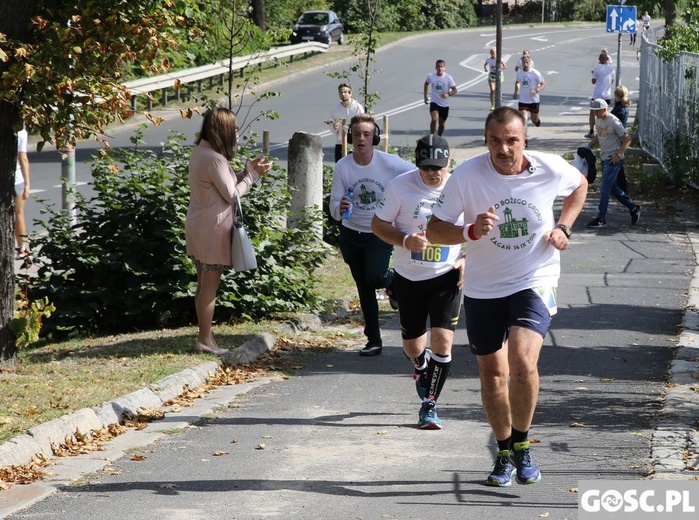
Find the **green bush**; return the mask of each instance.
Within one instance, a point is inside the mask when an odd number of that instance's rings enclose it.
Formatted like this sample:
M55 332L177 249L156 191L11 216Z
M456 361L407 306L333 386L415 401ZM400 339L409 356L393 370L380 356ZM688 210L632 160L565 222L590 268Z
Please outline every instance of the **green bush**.
M439 29L462 28L476 25L477 20L473 6L469 0L433 0L427 3L420 0L396 0L391 2L380 1L378 12L376 30L381 31L415 31ZM368 6L366 0L337 0L333 3L334 8L349 33L356 33L362 30L367 19Z
M172 135L160 153L137 146L142 142L140 130L132 139L134 147L130 149L109 150L93 160L92 170L94 195L89 201L78 195L75 200L80 222L73 227L62 212L46 205L42 213L49 217L39 225L46 231L35 237L38 271L31 288L33 299L48 297L58 310L44 324L45 331L56 336L112 333L187 325L195 322L193 296L196 285L194 265L186 255L184 225L189 199L187 176L189 152L182 135ZM272 313L315 307L314 272L323 260L324 247L303 231L317 215L304 215L298 229L286 229L290 195L284 172L274 171L269 173L243 200L247 228L257 251L259 267L255 272L225 274L219 291L216 319L220 321L262 317Z
M330 166L323 166L323 239L327 244L335 246L339 244L339 240L340 222L336 220L331 216L329 207L330 195L332 188L333 176L334 168Z

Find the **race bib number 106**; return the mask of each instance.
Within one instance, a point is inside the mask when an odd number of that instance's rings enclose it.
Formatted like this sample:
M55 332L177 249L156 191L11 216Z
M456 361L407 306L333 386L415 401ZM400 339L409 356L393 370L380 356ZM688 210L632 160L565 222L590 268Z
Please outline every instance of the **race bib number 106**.
M449 257L450 248L449 246L429 244L425 250L418 252L411 252L411 262L415 264L433 268L440 264L445 263Z

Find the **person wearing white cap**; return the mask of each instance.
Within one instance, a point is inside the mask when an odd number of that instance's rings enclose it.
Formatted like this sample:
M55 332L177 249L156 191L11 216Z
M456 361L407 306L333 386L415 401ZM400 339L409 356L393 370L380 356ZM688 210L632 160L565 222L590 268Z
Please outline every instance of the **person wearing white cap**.
M631 137L622 123L608 111L608 103L603 99L598 98L591 102L590 112L595 118L596 124L595 128L597 135L590 140L589 144L591 148L599 143L602 168L602 172L600 184L600 198L597 217L586 225L591 228L598 228L606 226L606 217L610 195L614 195L619 202L628 208L631 216L631 224L635 225L640 217L640 208L618 185L617 178L624 162L624 153L630 145Z
M459 317L464 261L460 246L432 244L427 240L425 231L432 212L432 207L440 195L449 176L448 169L450 157L449 145L444 138L432 134L419 139L416 148L416 164L418 168L397 177L390 182L375 212L372 223L372 231L384 241L395 246L394 261L394 295L397 299L404 352L414 366L417 391L422 403L418 416L418 426L422 429L441 429L441 421L437 415L437 400L449 374L454 331ZM427 319L431 325L430 342L431 351L427 349Z
M587 181L579 171L560 156L525 150L526 120L522 113L511 107L500 107L489 114L484 129L489 152L471 158L457 167L445 186L427 227L427 238L430 242L448 245L465 243L464 308L470 348L477 358L483 406L497 444L497 454L493 468L486 480L487 485L509 487L514 475L519 484L532 484L541 480L541 473L531 456L529 434L538 398L539 380L537 365L543 342L557 308L556 291L560 274L560 251L568 249L573 224L583 207L587 192ZM554 214L554 203L560 197L564 198L557 218ZM458 223L462 213L465 225Z

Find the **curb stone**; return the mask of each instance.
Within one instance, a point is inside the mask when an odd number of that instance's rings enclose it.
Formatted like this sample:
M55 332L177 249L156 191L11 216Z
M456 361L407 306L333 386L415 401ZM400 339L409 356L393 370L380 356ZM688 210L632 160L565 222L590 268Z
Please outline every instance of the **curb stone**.
M35 456L42 455L48 458L53 458L52 444L64 443L66 439L75 439L76 431L86 433L94 429L98 430L114 423L121 423L124 412L136 414L139 408L160 408L166 402L183 393L185 387L197 388L205 384L221 363L210 361L168 376L139 390L91 408L85 408L68 415L35 426L29 429L28 433L16 436L0 445L0 467L25 465L30 463ZM251 363L274 345L275 338L272 334L265 333L256 335L236 348L222 360L231 363Z
M688 301L682 324L683 329L678 338L678 346L669 368L667 389L658 424L651 440L651 457L654 471L650 478L654 480L683 480L699 478L699 450L699 419L697 415L697 403L699 399L699 234L688 230L687 234L694 253L697 266L693 274L688 293Z

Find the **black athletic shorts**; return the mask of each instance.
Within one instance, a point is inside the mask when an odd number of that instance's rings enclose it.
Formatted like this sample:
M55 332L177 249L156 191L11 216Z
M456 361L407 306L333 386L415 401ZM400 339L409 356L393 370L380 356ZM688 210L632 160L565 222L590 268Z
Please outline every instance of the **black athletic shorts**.
M430 109L429 107L430 112L437 111L440 119L446 121L448 117L449 111L449 107L447 107L441 106L433 102L430 103Z
M538 114L540 109L540 103L519 103L518 105L518 109L520 112L524 111L528 111L531 113Z
M464 297L464 308L466 316L466 325L471 351L477 355L485 355L493 353L500 349L512 326L518 326L532 330L545 337L551 323L551 315L547 306L534 289L527 289L505 297L489 299L479 299Z
M458 322L461 304L461 290L457 288L459 277L459 269L453 269L435 278L421 281L411 281L396 272L394 276L394 290L398 303L402 339L415 339L426 333L428 316L432 328L436 327L454 331Z

